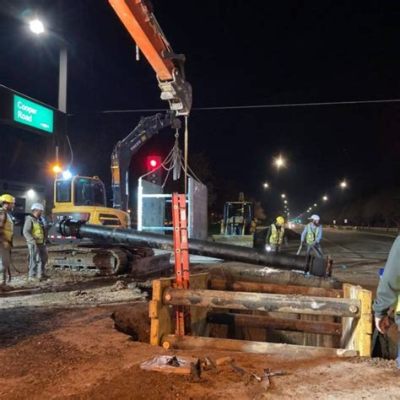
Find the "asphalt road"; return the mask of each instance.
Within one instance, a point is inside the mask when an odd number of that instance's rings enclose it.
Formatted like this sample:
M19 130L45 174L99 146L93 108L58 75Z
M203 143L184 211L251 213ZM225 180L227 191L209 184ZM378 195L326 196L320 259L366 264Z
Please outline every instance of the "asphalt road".
M379 277L379 268L384 267L387 257L395 237L387 234L379 234L375 233L346 230L340 230L329 228L324 228L323 233L322 247L325 255L330 255L334 261L334 267L333 274L340 279L369 286L374 286L378 283ZM288 250L291 253L297 250L298 243L290 242ZM302 232L299 227L296 232Z

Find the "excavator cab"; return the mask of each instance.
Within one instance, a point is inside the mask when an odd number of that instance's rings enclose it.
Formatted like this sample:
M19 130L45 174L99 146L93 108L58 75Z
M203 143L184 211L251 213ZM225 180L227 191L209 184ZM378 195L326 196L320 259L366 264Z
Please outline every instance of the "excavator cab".
M103 225L114 227L128 228L130 225L130 218L128 213L124 211L112 208L106 207L106 192L104 184L97 176L91 177L75 176L69 179L56 179L54 183L54 208L52 211L53 223L65 217L70 217L77 220L82 220L86 221L90 224Z

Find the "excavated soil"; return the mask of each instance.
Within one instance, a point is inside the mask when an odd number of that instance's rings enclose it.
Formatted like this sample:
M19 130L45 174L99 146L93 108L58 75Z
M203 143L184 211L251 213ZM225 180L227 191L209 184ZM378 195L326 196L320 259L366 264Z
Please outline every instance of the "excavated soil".
M385 360L294 359L235 353L201 351L169 352L136 340L114 328L114 321L133 327L135 339L147 341L149 333L146 302L140 302L125 306L103 307L74 310L41 310L29 308L1 311L0 346L0 399L20 399L166 399L297 399L400 399L399 373L394 366L394 362ZM225 356L233 357L234 365L246 371L244 375L235 370L229 363L203 372L199 380L183 376L140 370L140 363L155 356L164 354L176 354L203 358L207 356L213 361ZM267 367L273 372L283 371L286 375L270 377L269 382L259 382L250 376L252 372L261 377Z
M0 295L0 399L21 400L58 399L62 400L101 399L163 400L178 399L209 400L220 399L225 400L294 399L298 400L321 399L400 399L400 372L396 369L393 361L377 359L305 359L237 353L202 351L170 351L148 345L149 333L148 302L131 299L129 305L103 305L104 295L108 301L118 301L126 289L114 281L107 282L94 279L87 281L66 274L39 285L43 302L37 305L38 285L33 285L31 294L24 280L26 256L22 250L15 256L21 274L15 273L14 285L21 288L21 293ZM203 358L207 357L214 361L227 356L233 359L233 366L229 363L202 372L200 379L195 379L185 376L140 370L140 363L156 356L165 354ZM273 372L283 372L284 376L273 376L258 382L251 374L262 376L265 368ZM49 301L59 292L60 296L54 304ZM82 298L83 302L78 304L76 298ZM100 290L100 295L91 289Z

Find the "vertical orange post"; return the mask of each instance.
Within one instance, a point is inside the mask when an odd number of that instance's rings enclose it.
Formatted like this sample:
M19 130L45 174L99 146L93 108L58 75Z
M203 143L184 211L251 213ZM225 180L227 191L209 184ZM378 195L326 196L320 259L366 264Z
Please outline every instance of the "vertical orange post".
M189 269L188 233L187 225L186 195L174 193L172 196L173 235L175 263L176 283L176 288L189 289L189 280L190 276ZM185 318L183 306L178 306L176 312L176 335L185 335Z

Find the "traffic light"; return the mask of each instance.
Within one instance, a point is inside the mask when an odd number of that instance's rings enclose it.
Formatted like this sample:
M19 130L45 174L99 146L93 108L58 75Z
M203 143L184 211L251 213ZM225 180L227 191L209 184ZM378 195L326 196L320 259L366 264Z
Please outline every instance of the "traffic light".
M146 176L146 179L151 182L155 184L160 185L162 184L163 169L161 165L162 164L162 160L160 156L150 155L146 157L146 164L147 172L151 172L150 174Z

